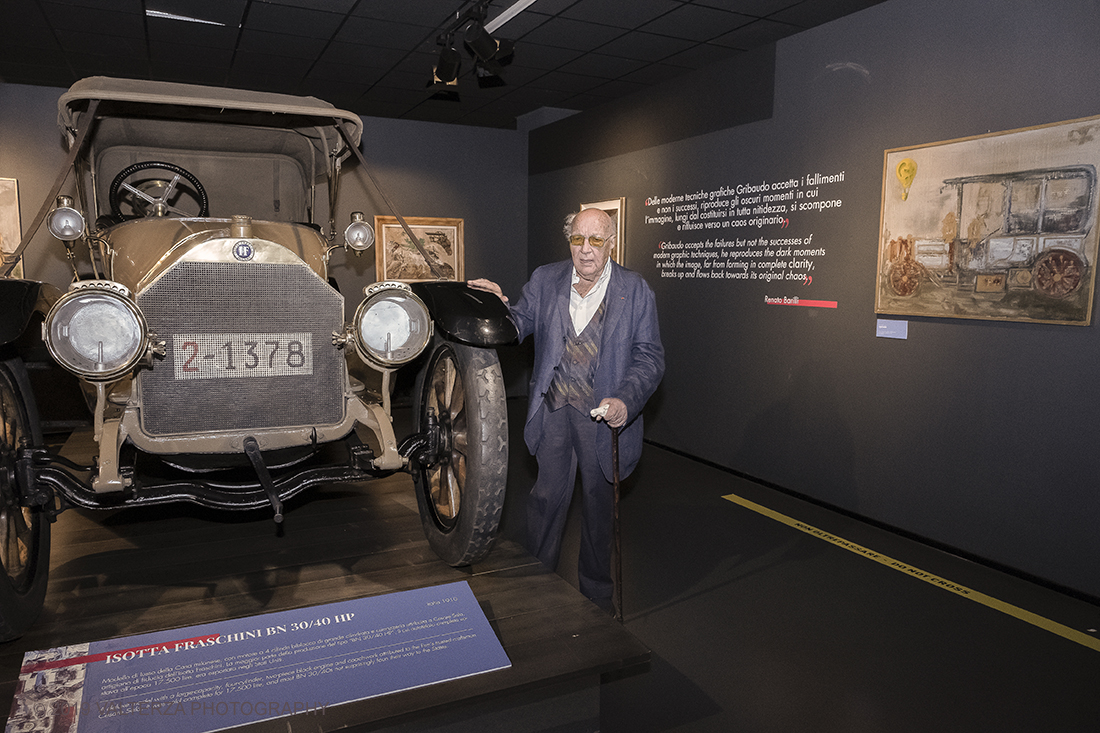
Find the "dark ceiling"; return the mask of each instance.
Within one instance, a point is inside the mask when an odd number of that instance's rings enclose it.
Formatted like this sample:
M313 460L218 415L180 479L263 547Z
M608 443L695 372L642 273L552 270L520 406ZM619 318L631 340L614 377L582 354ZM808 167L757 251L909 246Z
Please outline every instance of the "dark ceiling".
M64 87L83 77L101 75L174 81L315 96L362 115L507 128L515 127L517 117L544 107L584 110L873 5L882 0L536 0L492 35L515 41L514 61L501 72L507 85L480 89L467 57L458 80L459 101L438 101L427 87L440 50L436 38L471 2L462 0L3 0L0 4L0 81ZM487 15L488 24L516 4L516 0L491 0ZM210 21L199 23L149 16L151 11Z

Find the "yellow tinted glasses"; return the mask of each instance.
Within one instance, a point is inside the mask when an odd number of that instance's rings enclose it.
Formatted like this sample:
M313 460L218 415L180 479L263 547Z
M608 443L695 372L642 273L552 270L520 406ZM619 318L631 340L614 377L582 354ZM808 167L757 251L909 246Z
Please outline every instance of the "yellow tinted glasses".
M583 235L576 234L569 237L569 242L571 246L580 247L584 245L586 238L593 248L597 248L602 247L606 240L602 237L594 235L586 237Z

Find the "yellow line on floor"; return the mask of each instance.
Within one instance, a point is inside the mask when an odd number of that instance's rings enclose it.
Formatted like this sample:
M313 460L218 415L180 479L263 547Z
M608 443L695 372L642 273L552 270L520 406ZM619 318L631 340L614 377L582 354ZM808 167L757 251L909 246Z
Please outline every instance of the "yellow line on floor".
M1100 651L1100 640L1089 635L979 592L934 575L809 525L734 494L722 497L732 502L782 523L915 578L1006 614L1094 650Z

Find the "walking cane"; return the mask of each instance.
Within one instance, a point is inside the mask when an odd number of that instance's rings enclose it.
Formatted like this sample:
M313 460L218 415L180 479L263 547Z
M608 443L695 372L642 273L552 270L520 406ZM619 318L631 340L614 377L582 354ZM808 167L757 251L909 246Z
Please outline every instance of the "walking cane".
M612 426L612 460L614 497L613 520L613 536L615 559L614 567L615 617L619 622L623 623L622 588L622 556L619 507L620 495L620 486L618 444L619 428Z
M618 446L619 428L608 425L612 432L612 470L614 501L613 506L613 549L614 555L613 574L614 592L613 603L616 621L623 622L622 603L622 560L619 506L620 496L619 455ZM605 419L609 405L605 404L590 411L592 418Z

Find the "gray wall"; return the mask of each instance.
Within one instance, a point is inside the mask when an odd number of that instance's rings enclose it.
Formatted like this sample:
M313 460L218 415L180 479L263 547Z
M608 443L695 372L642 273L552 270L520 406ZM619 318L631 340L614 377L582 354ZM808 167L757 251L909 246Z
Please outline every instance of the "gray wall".
M1100 466L1093 425L1100 390L1093 372L1100 359L1099 328L910 318L908 340L876 339L874 286L884 150L1100 114L1100 51L1092 31L1100 25L1100 4L1087 0L1038 3L1022 0L893 0L776 44L772 117L697 136L692 130L693 105L661 124L693 134L639 151L533 174L529 184L530 266L564 257L559 217L584 201L627 197L627 264L644 275L657 293L669 369L647 412L647 439L1080 592L1100 597L1100 499L1095 485ZM827 247L809 286L662 279L652 257L668 230L644 222L646 197L845 170L842 209L791 225L796 237L812 231L816 245ZM570 161L570 153L549 131L532 137L531 159ZM598 117L579 115L568 120L573 136L606 137L613 109ZM837 309L764 306L765 294L838 301ZM738 86L713 83L710 94L723 100ZM656 90L654 107L673 92ZM704 95L694 103L702 110L713 102Z
M17 179L18 185L21 224L24 229L29 227L55 180L65 159L65 151L57 124L57 99L63 89L0 83L0 177ZM50 237L43 226L33 245L27 251L24 258L24 267L28 277L47 280L62 286L71 279L72 273L65 261L64 247ZM61 192L72 194L71 178Z

